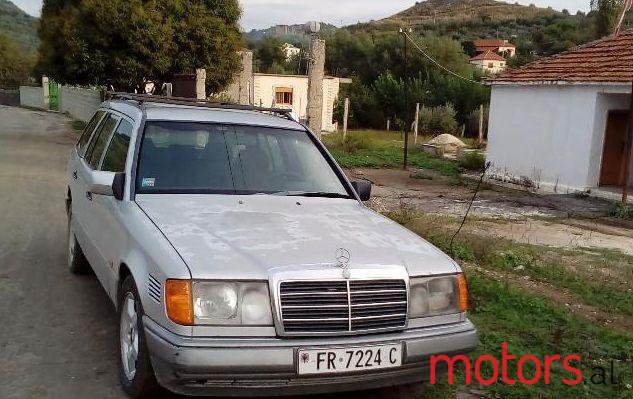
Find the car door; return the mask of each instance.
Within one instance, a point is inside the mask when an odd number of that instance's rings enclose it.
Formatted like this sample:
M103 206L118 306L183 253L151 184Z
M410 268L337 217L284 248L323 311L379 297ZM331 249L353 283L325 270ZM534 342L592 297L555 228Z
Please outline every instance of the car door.
M106 289L112 293L116 282L115 270L119 270L114 266L119 264L123 252L127 246L127 236L126 231L121 221L123 216L126 199L120 201L113 197L93 194L92 203L92 217L88 226L91 236L95 238L100 255L106 263L108 285ZM125 173L131 139L134 123L125 117L122 117L110 140L102 158L99 170L120 173Z
M95 114L84 130L75 148L71 154L68 166L68 177L72 210L74 217L73 221L77 238L83 249L86 241L85 229L83 223L78 216L82 213L79 209L83 202L79 200L85 195L85 191L81 182L79 174L79 168L87 150L91 139L95 131L97 131L102 121L105 114L105 110L97 110ZM74 204L71 200L75 198Z
M109 290L109 274L107 262L103 256L97 232L98 225L95 219L96 216L93 202L95 195L90 190L93 182L92 173L94 170L98 170L106 147L121 118L109 112L104 117L103 121L91 139L85 154L78 166L78 187L80 192L77 199L80 204L77 210L77 220L84 227L86 238L86 242L82 243L82 248L96 275L106 290Z

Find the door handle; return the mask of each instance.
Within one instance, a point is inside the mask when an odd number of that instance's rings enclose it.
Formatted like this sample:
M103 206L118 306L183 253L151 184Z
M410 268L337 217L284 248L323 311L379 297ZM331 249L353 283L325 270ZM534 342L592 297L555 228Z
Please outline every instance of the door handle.
M77 171L75 171L72 173L72 177L75 179L79 178L78 177Z
M93 197L92 198L92 193L88 191L86 191L86 198L90 201L92 201Z

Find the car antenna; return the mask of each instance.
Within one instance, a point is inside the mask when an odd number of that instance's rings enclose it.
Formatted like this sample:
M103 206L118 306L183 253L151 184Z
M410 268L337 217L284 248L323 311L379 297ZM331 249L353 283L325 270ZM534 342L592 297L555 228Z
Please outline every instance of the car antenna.
M454 241L457 236L460 232L464 225L478 193L486 173L492 164L489 160L485 165L484 169L479 179L476 187L466 212L459 227L452 237L450 241L450 248L451 254L454 258L456 257L454 249Z

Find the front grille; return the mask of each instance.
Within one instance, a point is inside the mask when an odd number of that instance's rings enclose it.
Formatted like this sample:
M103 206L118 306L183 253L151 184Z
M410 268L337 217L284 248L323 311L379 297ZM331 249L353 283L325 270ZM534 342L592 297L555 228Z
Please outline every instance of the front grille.
M353 280L351 281L305 281L281 282L279 291L283 329L287 333L329 333L338 332L345 333L384 329L401 328L405 326L407 311L407 290L405 280Z

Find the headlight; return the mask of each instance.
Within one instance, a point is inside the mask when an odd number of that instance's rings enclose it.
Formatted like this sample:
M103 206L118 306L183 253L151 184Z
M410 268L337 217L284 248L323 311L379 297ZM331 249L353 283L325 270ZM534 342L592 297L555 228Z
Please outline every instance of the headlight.
M446 314L465 312L467 309L467 293L466 282L463 274L437 277L411 278L410 282L410 301L409 314L410 318L418 318Z
M192 294L194 325L264 325L269 326L273 324L268 288L268 284L263 282L217 282L196 281L192 282Z

